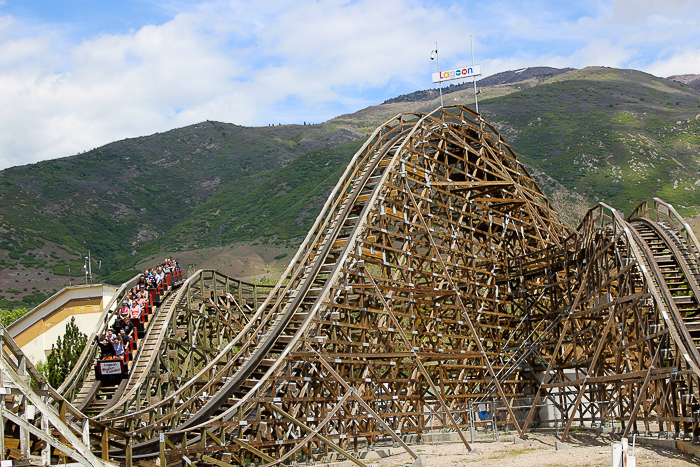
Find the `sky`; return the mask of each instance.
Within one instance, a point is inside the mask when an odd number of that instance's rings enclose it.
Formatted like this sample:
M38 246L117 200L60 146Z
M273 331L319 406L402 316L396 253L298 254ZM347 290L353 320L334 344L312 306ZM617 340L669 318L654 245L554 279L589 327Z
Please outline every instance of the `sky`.
M317 123L379 103L398 95L433 87L430 74L438 69L430 54L437 42L442 70L471 64L470 35L473 39L475 59L486 75L533 66L571 67L602 66L637 69L662 77L678 74L700 74L700 0L588 0L584 1L524 0L299 0L293 1L195 0L0 0L0 169L79 153L125 138L147 135L208 120L255 126L283 123Z

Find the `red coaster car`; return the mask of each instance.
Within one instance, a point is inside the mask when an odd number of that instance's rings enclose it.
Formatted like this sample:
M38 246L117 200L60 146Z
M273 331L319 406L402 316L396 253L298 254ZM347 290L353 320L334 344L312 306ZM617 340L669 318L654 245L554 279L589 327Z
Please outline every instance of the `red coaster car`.
M100 381L104 385L117 385L124 379L128 378L129 371L128 368L128 364L122 359L118 357L111 357L97 361L95 367L95 371L96 379Z

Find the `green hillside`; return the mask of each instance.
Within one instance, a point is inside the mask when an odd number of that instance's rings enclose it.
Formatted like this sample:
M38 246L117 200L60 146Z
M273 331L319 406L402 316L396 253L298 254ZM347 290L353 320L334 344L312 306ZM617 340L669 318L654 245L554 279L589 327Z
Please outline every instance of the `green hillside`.
M39 252L46 241L58 245L70 256L90 250L95 257L102 259L102 276L123 268L123 264L135 262L137 254L150 241L170 231L212 196L242 179L248 180L243 184L258 183L260 173L267 173L268 177L302 155L318 147L327 148L357 140L358 135L331 128L327 125L296 125L250 128L215 122L204 123L155 135L121 141L74 156L0 171L0 266L4 269L23 265L49 269L57 274L65 273L70 265L80 274L83 258L71 261L54 251L54 257Z
M0 308L35 304L76 277L84 281L83 259L89 249L95 261L93 268L99 279L119 280L144 258L196 248L221 247L237 242L294 247L305 234L352 154L378 125L400 112L431 111L440 104L435 92L420 91L316 125L290 125L250 128L210 121L150 136L120 141L70 157L0 171ZM657 195L676 205L684 215L696 214L700 205L700 165L696 156L700 147L700 92L693 87L633 70L590 68L581 70L533 68L526 72L508 72L486 79L479 98L480 111L495 125L526 164L568 222L575 225L584 210L600 199L626 212L643 199ZM445 95L445 104L474 104L471 86L454 86Z
M569 189L582 194L591 202L601 200L627 212L642 200L652 196L659 196L676 205L685 215L696 214L700 199L700 164L697 155L700 148L700 94L693 88L636 71L601 68L589 68L557 77L543 84L482 103L485 115L492 120L515 129L508 140L525 162L543 171Z
M163 237L151 245L150 252L154 248L176 245L176 250L222 245L237 241L258 241L291 245L310 229L318 212L352 156L361 147L361 140L338 147L320 149L301 156L284 167L243 177L224 186Z

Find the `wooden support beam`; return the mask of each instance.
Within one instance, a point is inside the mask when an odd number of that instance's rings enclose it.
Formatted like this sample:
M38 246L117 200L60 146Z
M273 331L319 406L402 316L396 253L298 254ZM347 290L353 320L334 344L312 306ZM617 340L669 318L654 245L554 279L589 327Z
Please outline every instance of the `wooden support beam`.
M42 417L46 417L51 424L59 433L63 437L67 440L69 446L64 445L46 434L46 433L14 415L8 411L3 412L4 416L12 420L16 423L24 430L36 436L52 445L57 444L56 449L68 455L72 458L86 463L87 465L102 466L107 465L92 454L92 453L73 432L70 428L63 423L58 415L50 408L43 401L14 369L7 362L6 358L0 358L0 369L12 382L20 390L27 401L34 405ZM10 341L7 338L6 343Z
M234 436L229 439L235 443L252 453L258 456L264 460L268 462L273 462L275 459L268 455L244 441Z
M603 331L602 335L598 336L598 344L591 362L586 373L587 377L591 373L597 362L602 350L605 345L607 336L609 333L616 316L615 310L612 310L608 317L608 321ZM585 393L584 388L588 384L585 380L581 386L570 414L567 421L564 431L561 438L563 442L567 439L568 433L578 408Z
M263 404L272 412L276 412L277 413L290 422L308 433L312 433L314 430L301 422L274 404L268 403ZM364 463L347 452L327 438L317 433L314 436L316 437L334 450L344 456L357 465L361 467L368 467Z
M448 272L447 277L451 289L456 292L456 299L461 309L462 315L465 318L477 347L482 354L483 358L488 370L492 377L501 398L520 436L522 437L523 432L514 414L497 376L485 351L479 335L476 331L470 316L460 297L458 287L454 282L441 256L437 253L437 257L444 271ZM427 225L413 194L409 187L406 184L407 192L430 241L431 245L436 253L439 251L431 234L431 230ZM457 431L461 434L461 429Z
M271 467L279 464L290 457L314 438L333 417L353 393L349 390L334 406L328 413L326 416L313 431L309 433L290 450L281 457L276 460L261 467Z
M454 427L468 451L472 450L461 429L454 418L450 409L445 402L441 394L442 392L435 385L416 352L406 335L399 321L384 298L369 270L365 270L365 274L377 291L377 296L381 301L384 308L391 317L403 340L405 345L412 349L412 356L422 375L426 379L443 410L447 415L451 425Z
M646 391L651 378L652 372L656 364L657 364L661 347L659 344L650 364L643 382L633 408L630 414L628 422L622 437L625 438L629 435L631 428L635 422L639 409L642 403L646 398Z

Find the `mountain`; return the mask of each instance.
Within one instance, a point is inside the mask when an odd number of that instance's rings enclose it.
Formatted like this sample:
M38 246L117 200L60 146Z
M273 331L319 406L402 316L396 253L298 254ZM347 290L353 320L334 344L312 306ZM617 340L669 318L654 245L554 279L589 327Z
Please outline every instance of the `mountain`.
M264 173L288 172L287 165L304 154L341 147L358 140L361 134L328 125L292 125L250 128L224 123L207 121L202 123L150 136L119 141L78 155L0 171L0 308L19 305L19 300L29 298L25 303L34 306L55 289L84 274L83 268L88 251L102 262L93 264L93 271L103 278L136 263L144 247L173 228L218 192L236 186L238 180L245 179L247 188L261 181L255 176ZM34 276L44 274L38 282ZM112 279L117 283L123 275ZM332 166L337 170L342 163Z
M440 104L438 91L425 89L315 125L285 125L250 128L210 121L154 135L120 141L73 156L0 171L0 308L35 303L76 276L82 277L88 249L95 260L92 271L114 284L149 262L168 254L185 255L184 251L211 249L218 256L225 249L245 244L244 251L258 256L233 272L250 277L280 267L306 232L348 160L376 127L399 112L430 112ZM676 205L684 215L696 214L700 205L700 167L696 156L700 147L700 91L693 86L698 78L686 77L687 84L675 79L663 79L638 71L593 67L580 70L536 67L497 74L479 81L479 111L495 125L526 164L566 220L574 226L584 211L597 200L626 211L643 199L657 195ZM445 104L475 104L472 82L443 88ZM223 255L219 267L232 267L233 258ZM200 256L199 266L208 264L206 256Z
M518 83L524 81L532 79L545 79L575 70L572 68L566 68L560 69L548 67L530 67L518 70L503 72L489 76L478 81L478 88L482 88L506 84ZM384 104L403 102L415 102L435 99L439 98L440 92L437 88L428 90L418 91L409 94L401 95L385 101ZM473 84L470 80L459 84L450 84L441 89L444 95L466 90L473 91Z
M687 74L683 75L679 75L669 76L668 79L676 81L687 85L697 90L700 90L700 75L696 74Z
M697 155L700 144L700 92L691 87L633 70L616 70L605 68L588 68L555 77L541 84L483 103L483 112L502 129L505 137L526 162L571 190L581 194L590 201L602 200L623 211L632 209L640 200L657 195L676 205L686 214L697 214L700 203L700 166Z

